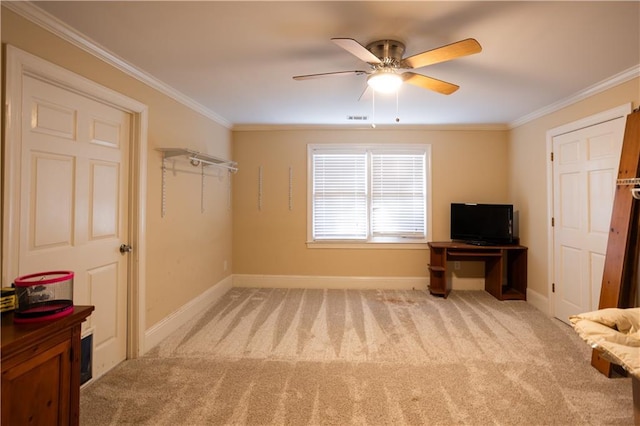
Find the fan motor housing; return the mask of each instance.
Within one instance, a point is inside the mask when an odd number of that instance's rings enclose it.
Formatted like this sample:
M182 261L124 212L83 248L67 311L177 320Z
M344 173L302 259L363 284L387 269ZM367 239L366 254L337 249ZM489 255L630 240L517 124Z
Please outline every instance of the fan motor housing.
M405 45L399 41L393 40L380 40L367 44L366 49L368 50L384 62L392 62L399 63L402 59L405 49Z

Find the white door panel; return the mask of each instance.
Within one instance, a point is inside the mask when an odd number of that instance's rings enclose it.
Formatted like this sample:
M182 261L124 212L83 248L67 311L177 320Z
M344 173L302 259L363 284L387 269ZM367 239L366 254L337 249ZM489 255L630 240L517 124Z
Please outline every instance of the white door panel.
M582 282L583 270L581 251L580 247L571 247L565 244L560 249L559 255L560 277L562 284L562 291L557 287L558 294L563 296L563 302L579 309L584 305L586 296Z
M73 243L73 213L75 161L73 157L40 152L32 152L30 160L33 178L28 192L29 196L25 201L39 208L30 210L28 220L29 234L28 249L31 254L39 250L45 250L54 248L71 247Z
M554 160L553 164L554 212L555 221L554 232L554 249L555 317L567 322L570 315L597 309L601 284L617 174L624 131L625 118L616 119L553 137Z
M120 221L119 212L119 189L120 171L118 163L110 163L91 160L89 176L90 177L89 194L89 230L88 240L92 241L104 238L118 238L118 225Z
M74 270L74 303L95 305L95 311L83 325L83 330L94 329L93 377L98 377L126 358L127 302L127 256L120 255L119 246L128 239L128 155L131 119L129 114L111 106L29 76L24 76L22 97L23 113L22 138L21 197L19 269L21 274L54 270Z

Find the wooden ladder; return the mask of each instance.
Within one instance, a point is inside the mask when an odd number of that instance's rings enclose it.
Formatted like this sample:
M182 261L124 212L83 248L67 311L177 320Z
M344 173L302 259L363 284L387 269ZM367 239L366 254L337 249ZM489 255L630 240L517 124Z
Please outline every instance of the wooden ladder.
M599 304L599 309L610 308L627 308L634 307L637 288L638 256L640 252L639 219L640 208L637 201L633 198L631 189L640 185L640 107L627 116L612 213L610 230L608 239ZM608 377L612 376L613 367L611 363L601 357L600 351L593 349L591 365Z

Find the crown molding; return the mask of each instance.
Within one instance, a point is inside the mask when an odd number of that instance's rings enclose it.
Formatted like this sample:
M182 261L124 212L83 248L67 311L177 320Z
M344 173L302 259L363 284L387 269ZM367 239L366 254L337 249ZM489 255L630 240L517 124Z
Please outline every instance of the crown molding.
M508 128L512 129L549 114L557 111L592 96L640 76L640 64L639 64L599 82L578 92L571 96L542 108L513 121L508 124Z
M28 1L3 1L1 5L77 47L94 56L195 111L225 127L234 131L269 130L300 130L337 128L362 129L362 127L303 125L234 125L219 115L160 80L137 68L79 32ZM445 125L398 127L389 127L389 129L402 130L458 130L462 128L480 130L495 130L512 129L576 103L589 97L640 76L640 63L564 99L532 112L504 125L499 124L450 126Z
M329 125L311 124L307 125L303 124L290 125L284 124L245 124L235 125L231 128L234 132L253 131L310 131L317 130L321 131L326 130L365 131L363 130L374 131L390 130L399 131L505 131L510 130L506 124L479 124L417 124L407 125L387 124L378 125L374 128L369 125L353 125L341 124Z
M208 118L229 129L233 127L231 123L219 115L165 83L134 66L116 55L89 38L28 1L4 1L2 6L41 27L73 45L94 56L121 71Z

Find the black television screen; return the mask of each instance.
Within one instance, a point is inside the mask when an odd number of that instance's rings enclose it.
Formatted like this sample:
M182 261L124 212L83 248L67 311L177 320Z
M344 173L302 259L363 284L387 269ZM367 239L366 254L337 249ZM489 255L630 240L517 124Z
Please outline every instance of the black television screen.
M515 225L513 205L507 204L483 204L461 203L451 203L451 239L472 244L483 245L515 244L518 242L517 233L517 223Z

